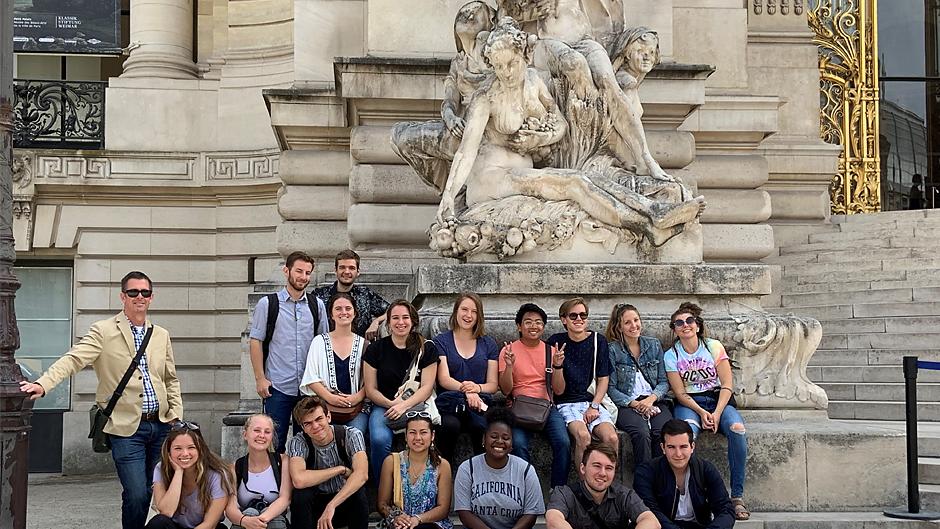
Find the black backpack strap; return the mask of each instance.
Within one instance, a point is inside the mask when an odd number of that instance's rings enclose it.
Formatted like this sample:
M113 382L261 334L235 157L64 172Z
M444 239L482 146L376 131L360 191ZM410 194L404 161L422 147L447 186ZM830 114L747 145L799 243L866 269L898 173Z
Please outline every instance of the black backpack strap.
M153 332L152 324L147 330L137 351L130 365L115 389L103 413L106 417L110 417L119 399L123 393L133 373L138 366L141 358L145 352Z
M236 488L239 484L244 483L247 485L248 461L248 456L246 455L236 460L235 464L236 484Z
M262 352L263 354L262 369L265 368L267 359L269 354L269 347L275 328L279 312L279 299L277 293L272 293L265 296L268 302L267 312L265 337L262 343Z
M314 337L326 331L319 329L319 301L317 296L311 291L306 293L308 305L313 319Z
M347 427L342 425L332 425L333 431L338 453L341 459L347 467L352 468L352 463L349 457L346 446L346 441Z
M275 479L278 490L280 490L281 482L281 458L279 453L273 452L269 452L269 457L273 474Z

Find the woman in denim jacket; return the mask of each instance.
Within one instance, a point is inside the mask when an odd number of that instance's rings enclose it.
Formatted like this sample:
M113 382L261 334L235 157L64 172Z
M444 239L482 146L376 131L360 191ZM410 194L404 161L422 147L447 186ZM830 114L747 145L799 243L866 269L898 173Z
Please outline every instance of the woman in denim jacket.
M641 335L642 323L637 308L629 304L619 304L614 307L605 333L609 343L609 351L612 370L607 394L619 408L617 428L628 433L631 439L636 466L662 454L660 443L660 431L663 424L673 418L670 409L671 403L665 395L670 390L663 362L663 350L658 339Z

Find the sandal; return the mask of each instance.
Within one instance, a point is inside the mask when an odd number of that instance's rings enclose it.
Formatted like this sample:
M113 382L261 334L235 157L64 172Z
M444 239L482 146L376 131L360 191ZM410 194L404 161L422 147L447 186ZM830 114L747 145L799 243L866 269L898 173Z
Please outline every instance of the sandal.
M735 519L741 521L750 519L750 513L743 501L743 498L731 498L731 502L734 508Z

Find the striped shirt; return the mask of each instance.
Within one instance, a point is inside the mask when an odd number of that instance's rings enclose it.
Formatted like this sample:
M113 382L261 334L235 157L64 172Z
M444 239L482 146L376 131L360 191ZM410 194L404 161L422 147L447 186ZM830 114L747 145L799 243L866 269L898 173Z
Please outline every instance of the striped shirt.
M335 439L326 445L321 447L311 442L308 444L308 437L303 431L291 437L286 447L286 452L289 457L300 457L307 461L309 454L309 447L313 446L315 453L315 469L319 470L346 465L340 457ZM362 433L354 427L346 427L346 437L345 444L348 460L352 461L356 452L365 452L365 447ZM319 492L327 494L336 494L345 484L346 478L341 475L332 478L316 486ZM337 426L338 429L344 426Z

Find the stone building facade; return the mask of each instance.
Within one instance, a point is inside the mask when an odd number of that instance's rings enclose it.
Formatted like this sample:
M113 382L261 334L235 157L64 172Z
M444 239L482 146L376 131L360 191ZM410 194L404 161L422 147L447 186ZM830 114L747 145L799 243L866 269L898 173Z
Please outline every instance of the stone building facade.
M152 317L172 333L187 417L213 426L204 429L215 446L220 444L221 418L237 407L239 396L251 396L239 374L252 282L278 281L280 256L299 248L321 259L316 275L323 281L336 251L352 246L365 257L365 273L407 278L418 264L439 260L428 248L426 231L436 209L436 197L392 151L388 138L392 123L438 116L444 75L453 52L452 18L464 0L129 0L128 56L121 70L107 80L103 150L16 149L23 166L17 190L17 247L20 266L57 263L73 269L71 338L81 337L92 322L119 310L118 281L127 270L142 269L156 283ZM756 262L829 217L828 186L840 149L820 141L817 54L801 0L786 11L757 10L752 0L624 0L630 25L647 25L659 33L664 62L640 88L651 149L665 169L695 182L710 204L702 219L705 262ZM63 472L98 471L107 459L93 456L87 446L87 408L93 397L94 375L88 370L75 377L62 416Z

